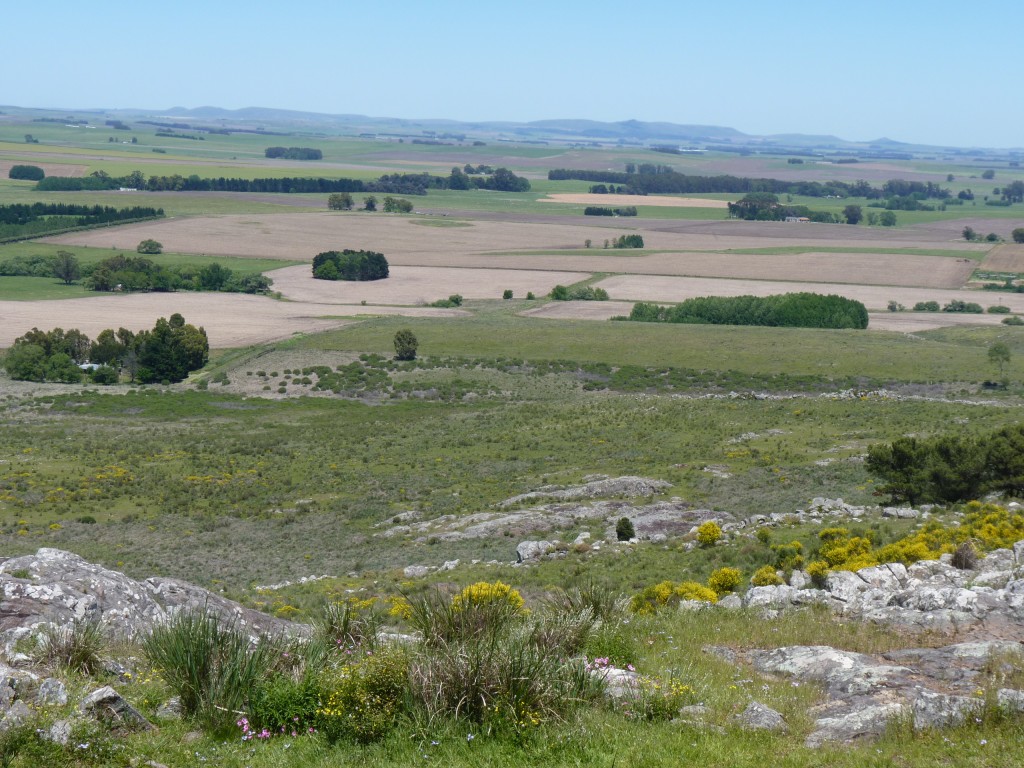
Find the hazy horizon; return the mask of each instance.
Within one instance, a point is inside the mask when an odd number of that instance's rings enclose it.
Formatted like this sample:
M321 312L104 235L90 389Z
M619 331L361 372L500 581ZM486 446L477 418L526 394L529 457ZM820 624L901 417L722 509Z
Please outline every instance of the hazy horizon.
M628 120L726 126L751 135L793 134L828 135L859 142L887 138L913 144L997 148L1024 147L1024 105L1011 97L1005 59L1012 56L1012 42L999 42L998 33L1024 23L1024 5L994 0L964 13L962 4L944 0L895 3L866 0L854 8L830 8L800 0L778 7L738 0L729 9L657 1L637 4L624 13L620 4L566 0L556 5L527 0L514 4L438 0L430 5L398 0L382 11L379 6L311 0L304 4L181 1L173 5L129 7L103 0L87 4L58 0L46 8L52 20L43 39L27 31L39 28L39 12L23 4L5 10L5 25L12 33L5 40L7 66L0 71L0 101L28 108L168 110L173 107L269 108L322 113L473 122L528 122L553 119Z

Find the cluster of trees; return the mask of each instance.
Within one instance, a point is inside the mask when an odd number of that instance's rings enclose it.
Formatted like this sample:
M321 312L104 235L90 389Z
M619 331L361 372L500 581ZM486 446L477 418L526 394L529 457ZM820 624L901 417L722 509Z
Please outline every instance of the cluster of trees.
M386 195L382 202L384 212L405 213L411 213L414 207L411 201ZM355 203L354 199L350 193L344 192L330 195L328 199L328 209L333 210L352 210ZM377 199L373 195L363 198L363 211L377 211Z
M611 185L607 186L603 184L599 184L590 186L589 191L592 194L636 194L627 187Z
M0 205L0 241L30 238L69 230L105 226L111 224L162 217L164 209L148 207L115 208L108 206L91 206L60 203L38 203Z
M637 215L637 208L633 206L610 208L599 206L587 206L584 210L584 215L593 216L623 216L628 217Z
M805 206L782 204L774 193L766 192L754 192L746 195L735 203L728 203L729 216L746 220L771 221L782 221L789 217L806 218L813 222L824 223L837 223L840 219L830 212L813 211ZM860 206L852 206L859 210Z
M623 235L613 240L612 245L613 248L625 248L640 249L644 248L644 241L642 236L637 234L631 234L629 235Z
M498 168L489 173L485 173L479 169L489 169L489 166L477 166L476 175L470 175L457 167L453 167L450 175L446 179L442 178L442 189L461 190L482 189L495 191L518 192L525 192L530 190L530 183L526 178L518 176L506 168Z
M836 295L823 295L805 292L759 297L751 296L725 297L702 297L690 299L673 306L662 306L645 302L635 304L628 319L634 321L697 324L714 324L847 329L865 329L868 324L868 312L861 302Z
M635 173L624 173L577 169L552 169L547 176L551 180L578 180L622 185L621 193L631 194L684 193L738 193L765 192L820 197L862 197L870 199L882 199L919 195L923 198L948 199L952 193L932 182L915 182L900 180L887 181L882 187L875 187L862 180L851 183L840 181L819 182L811 181L787 181L778 179L738 177L728 175L712 176L697 176L681 174L667 167L641 164Z
M186 323L180 314L174 313L169 319L159 318L153 329L134 333L124 328L116 330L106 329L93 341L77 329L42 331L36 327L16 340L4 359L5 369L13 379L35 381L80 382L84 374L81 365L91 363L96 366L89 375L94 382L108 384L118 382L123 371L133 380L143 383L182 381L191 371L201 369L208 361L209 343L205 330Z
M550 298L554 300L565 301L573 300L596 301L607 301L609 298L607 291L601 288L592 286L579 286L572 288L562 285L557 285L550 291Z
M178 174L146 177L141 171L135 171L125 176L111 176L101 170L84 177L70 177L48 176L37 183L36 189L42 191L112 190L124 187L152 191L215 191L265 193L351 193L370 192L388 194L425 195L428 189L483 189L501 191L521 192L530 190L529 181L504 168L498 168L488 175L470 177L460 169L454 167L449 177L426 174L386 174L373 181L300 177L243 179L239 178L204 178L194 174L186 177Z
M200 266L193 265L165 266L146 258L119 254L92 265L80 266L73 253L60 251L51 262L51 275L70 283L82 276L86 289L94 291L140 291L167 292L179 290L214 291L255 294L268 292L272 283L271 279L259 274L238 275L232 270L217 263Z
M44 170L40 167L32 165L14 165L9 169L8 178L16 180L24 180L39 181L46 177Z
M279 158L293 160L321 160L323 156L322 151L318 149L301 147L291 147L287 148L279 146L265 148L265 158Z
M1001 492L1018 496L1024 493L1024 425L1017 424L978 436L950 434L927 438L901 437L891 443L874 445L869 448L866 468L886 481L878 491L890 494L894 502L906 502L910 504L954 502L972 500L990 492Z
M387 278L389 274L388 262L382 253L368 251L346 250L322 252L314 257L312 268L314 278L326 280L369 281Z

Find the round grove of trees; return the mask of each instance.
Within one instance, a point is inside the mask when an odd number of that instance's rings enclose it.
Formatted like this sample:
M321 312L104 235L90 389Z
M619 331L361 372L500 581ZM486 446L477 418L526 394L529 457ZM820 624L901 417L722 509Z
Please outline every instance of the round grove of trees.
M383 279L389 277L389 267L386 259L381 253L369 251L359 251L346 249L342 251L329 251L318 254L313 258L312 269L314 279L326 280L369 281Z

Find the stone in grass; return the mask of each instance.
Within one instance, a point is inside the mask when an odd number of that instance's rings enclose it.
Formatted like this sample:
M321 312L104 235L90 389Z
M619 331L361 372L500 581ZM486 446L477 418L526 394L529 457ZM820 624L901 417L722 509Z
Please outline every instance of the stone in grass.
M110 686L105 686L87 695L79 704L79 709L82 713L94 716L96 719L111 723L128 725L138 727L144 730L149 730L155 728L141 713L132 706Z
M62 706L68 703L68 694L65 686L63 682L54 678L47 678L41 683L35 699L39 705L46 706Z
M754 701L749 704L743 712L735 716L735 720L743 730L751 731L758 730L763 730L782 733L788 732L789 728L784 718L780 713L761 703Z

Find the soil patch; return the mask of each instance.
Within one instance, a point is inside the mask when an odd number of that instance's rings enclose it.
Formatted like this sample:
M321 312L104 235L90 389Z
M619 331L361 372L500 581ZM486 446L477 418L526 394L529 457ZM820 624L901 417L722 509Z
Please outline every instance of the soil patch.
M389 277L383 280L362 282L317 280L313 278L309 266L302 265L284 268L268 273L274 281L273 289L291 300L329 304L359 305L362 300L375 304L393 304L422 305L457 293L468 299L500 299L504 290L512 290L515 297L523 298L529 291L539 296L547 294L556 284L572 284L591 277L589 273L528 270L401 266L391 268Z
M988 254L981 265L981 269L996 272L1003 272L1024 273L1024 244L1003 244L993 248Z

